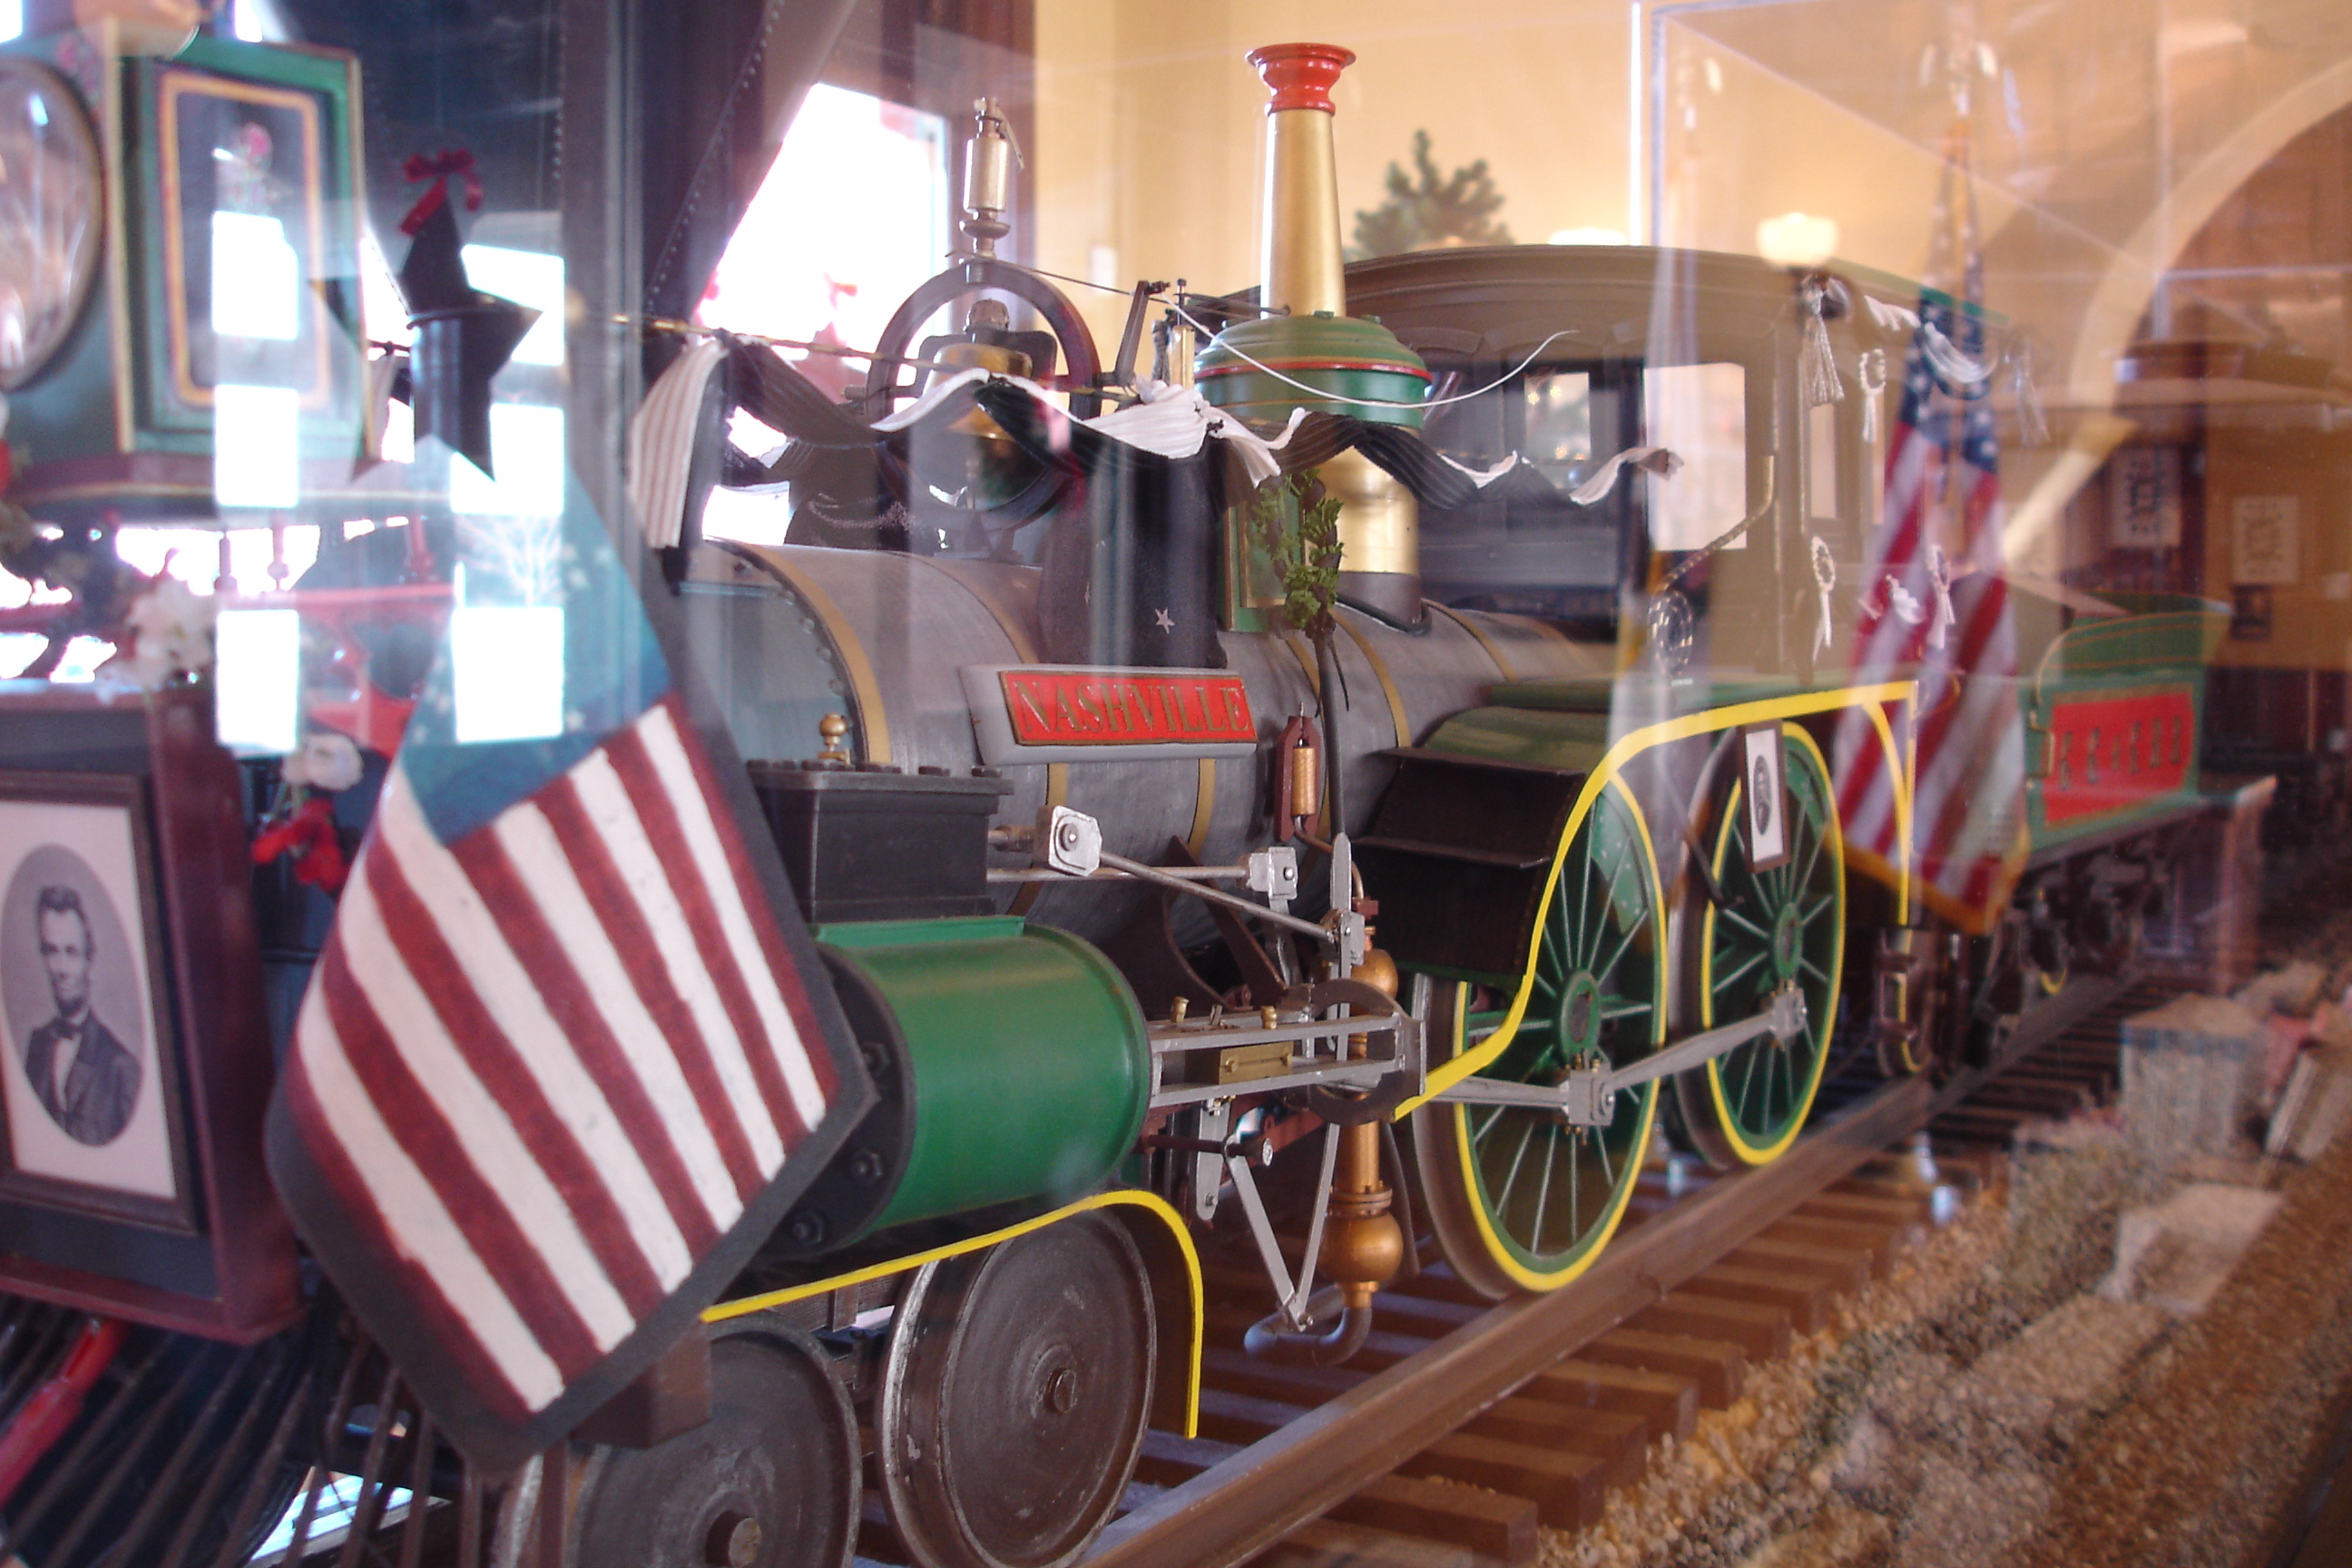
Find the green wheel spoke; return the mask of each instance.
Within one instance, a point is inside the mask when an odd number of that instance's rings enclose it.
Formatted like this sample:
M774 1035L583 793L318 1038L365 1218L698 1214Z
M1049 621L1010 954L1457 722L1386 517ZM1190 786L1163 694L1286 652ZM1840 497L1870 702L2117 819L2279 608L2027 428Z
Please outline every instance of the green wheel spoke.
M1813 870L1818 861L1821 850L1826 840L1826 835L1818 831L1809 834L1805 863L1798 879L1802 884L1810 885ZM1813 825L1808 820L1808 827Z
M1516 1185L1519 1172L1524 1163L1528 1149L1537 1131L1537 1122L1534 1117L1523 1114L1517 1119L1521 1135L1501 1189L1496 1199L1496 1207L1499 1211L1507 1209L1511 1193Z
M1609 888L1612 884L1612 868L1600 858L1585 862L1585 905L1576 912L1576 945L1568 949L1576 969L1589 969L1604 936L1609 936Z
M1767 961L1770 954L1767 952L1759 951L1750 955L1738 968L1715 979L1711 988L1714 993L1719 994L1727 986L1732 984Z
M1576 971L1581 939L1581 929L1587 914L1587 891L1585 884L1589 868L1564 866L1560 874L1555 900L1555 913L1549 921L1559 955L1560 971L1563 980Z
M1549 1211L1547 1202L1551 1189L1556 1161L1558 1140L1548 1135L1542 1161L1541 1179L1537 1190L1534 1211L1538 1227Z
M1581 1197L1581 1176L1583 1163L1578 1156L1580 1151L1571 1143L1568 1150L1570 1155L1569 1165L1570 1185L1569 1205L1571 1213L1579 1212Z
M1765 944L1768 952L1772 942L1772 934L1747 919L1736 910L1726 905L1718 907L1718 913L1747 931Z
M1595 877L1601 879L1597 888L1589 880L1587 884L1589 931L1585 921L1580 919L1574 952L1579 971L1589 973L1592 967L1591 961L1608 933L1616 889L1614 872L1601 878L1601 868L1596 864L1593 869Z
M1593 970L1596 980L1605 980L1615 973L1616 967L1632 946L1640 931L1639 926L1629 926L1615 949L1607 960Z
M1627 868L1625 855L1622 847L1609 876L1606 897L1601 910L1602 918L1597 928L1593 951L1597 952L1600 942L1606 936L1609 923L1623 907L1622 879ZM1604 973L1609 965L1595 965L1595 973ZM1639 927L1635 925L1628 928L1627 936L1631 936Z

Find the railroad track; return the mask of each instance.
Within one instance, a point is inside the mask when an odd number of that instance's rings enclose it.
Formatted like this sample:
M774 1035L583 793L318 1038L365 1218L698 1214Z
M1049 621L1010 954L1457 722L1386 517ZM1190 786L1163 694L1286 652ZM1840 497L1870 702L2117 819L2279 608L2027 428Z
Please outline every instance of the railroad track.
M1589 1273L1562 1291L1487 1303L1438 1265L1381 1295L1378 1331L1345 1368L1271 1365L1240 1351L1241 1333L1262 1309L1263 1282L1213 1267L1199 1436L1150 1432L1125 1508L1089 1552L1086 1568L1300 1568L1339 1563L1418 1564L1533 1562L1540 1526L1571 1530L1598 1519L1610 1489L1637 1479L1658 1435L1691 1432L1698 1411L1737 1400L1748 1369L1826 1322L1834 1299L1888 1269L1905 1238L1931 1220L1932 1195L1903 1179L1909 1143L1923 1128L1946 1157L2004 1148L2018 1121L2106 1100L2117 1088L2120 1020L2171 994L2166 983L2082 979L2030 1014L1996 1064L1935 1088L1923 1080L1824 1085L1824 1112L1785 1157L1759 1170L1683 1184L1646 1175L1624 1227ZM890 1542L878 1520L861 1543L861 1564L890 1562Z
M2121 1022L2177 989L2161 982L2082 981L2036 1010L1991 1070L1966 1073L1943 1086L1856 1077L1825 1082L1814 1125L1779 1162L1732 1176L1643 1174L1619 1234L1587 1275L1556 1293L1490 1302L1436 1265L1381 1295L1375 1331L1345 1367L1312 1368L1253 1360L1240 1345L1266 1300L1262 1275L1211 1258L1198 1436L1151 1431L1123 1509L1084 1561L1088 1568L1337 1568L1343 1563L1421 1568L1528 1563L1539 1554L1539 1528L1575 1529L1599 1518L1611 1489L1637 1481L1661 1435L1689 1436L1701 1410L1737 1401L1748 1371L1829 1321L1836 1299L1888 1270L1905 1241L1935 1218L1935 1195L1917 1183L1908 1144L1924 1129L1948 1171L2009 1145L2020 1121L2105 1101L2118 1089ZM74 1314L28 1307L24 1320L0 1324L0 1372L17 1384L66 1352ZM907 1563L870 1489L858 1568ZM378 1465L370 1454L375 1514L409 1474L409 1459ZM312 1525L341 1525L331 1497L300 1510ZM345 1543L331 1531L306 1528L312 1556ZM219 1373L208 1361L182 1370L198 1387ZM349 1363L338 1401L364 1398ZM396 1382L370 1371L390 1400Z

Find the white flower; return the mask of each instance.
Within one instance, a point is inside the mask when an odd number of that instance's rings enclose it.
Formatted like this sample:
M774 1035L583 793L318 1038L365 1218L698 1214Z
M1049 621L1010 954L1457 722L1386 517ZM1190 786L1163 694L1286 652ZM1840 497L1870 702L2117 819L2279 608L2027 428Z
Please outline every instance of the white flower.
M287 757L282 766L283 778L289 784L306 785L331 793L346 789L360 781L364 765L355 743L343 734L330 731L319 731L308 735L299 750Z
M179 674L202 671L213 663L212 631L216 610L211 598L199 596L176 577L162 576L134 599L125 615L125 635L118 643L118 654L104 666L101 672L117 681L144 690L157 690Z

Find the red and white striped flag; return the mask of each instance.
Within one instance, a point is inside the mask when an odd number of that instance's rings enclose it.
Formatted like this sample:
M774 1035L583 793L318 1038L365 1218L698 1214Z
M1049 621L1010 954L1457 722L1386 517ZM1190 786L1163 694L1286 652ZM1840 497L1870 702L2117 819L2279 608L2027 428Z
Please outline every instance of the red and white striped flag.
M838 1142L865 1092L830 994L773 865L762 867L713 763L714 743L690 722L642 607L593 518L566 531L567 581L606 585L570 595L563 627L566 721L560 735L462 744L453 731L448 649L396 761L297 1022L271 1125L271 1165L299 1227L340 1288L467 1456L495 1471L548 1447L653 1361L725 1287Z
M1950 235L1957 197L1965 284L1961 300L1925 287L1905 360L1899 409L1889 444L1881 520L1864 583L1852 664L1856 683L1888 680L1916 666L1916 778L1912 826L1918 893L1934 912L1970 931L1980 931L2005 900L2023 861L2023 736L2016 688L2017 648L2003 570L1998 438L1981 314L1981 276L1962 122L1947 163L1936 216L1939 235ZM1839 808L1848 846L1889 867L1903 865L1892 763L1859 710L1847 715L1837 736Z

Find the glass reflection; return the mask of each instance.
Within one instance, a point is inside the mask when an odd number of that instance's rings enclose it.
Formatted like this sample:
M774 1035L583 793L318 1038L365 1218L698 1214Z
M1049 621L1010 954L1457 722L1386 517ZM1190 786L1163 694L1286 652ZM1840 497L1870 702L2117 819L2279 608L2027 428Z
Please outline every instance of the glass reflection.
M289 509L300 500L299 396L293 388L222 384L214 389L214 497L225 508Z
M292 609L224 609L215 623L215 733L223 745L249 753L281 755L296 749L299 726L300 616Z
M561 735L564 729L564 610L559 605L462 605L452 612L450 628L456 740L461 743L525 741Z

